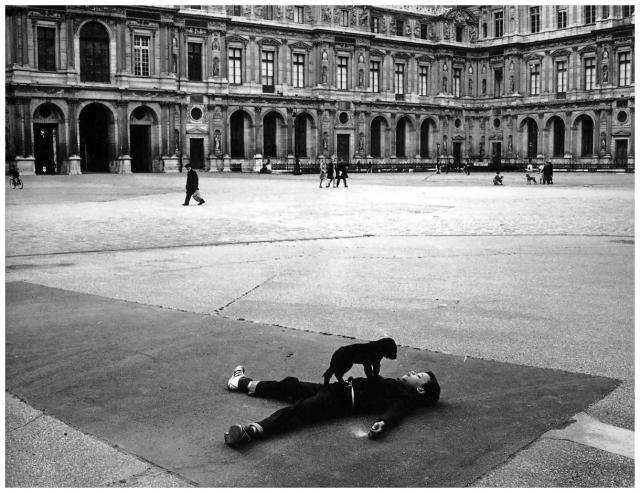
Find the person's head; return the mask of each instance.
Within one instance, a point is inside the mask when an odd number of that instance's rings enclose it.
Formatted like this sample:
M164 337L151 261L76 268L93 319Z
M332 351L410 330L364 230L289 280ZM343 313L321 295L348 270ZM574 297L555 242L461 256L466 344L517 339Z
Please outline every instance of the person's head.
M188 165L185 165L185 169L188 171L192 170L191 169L191 165L190 164L186 164Z
M412 370L400 377L400 382L407 388L416 392L422 399L425 405L435 405L439 399L440 393L440 387L435 376L432 371L422 372L417 372Z

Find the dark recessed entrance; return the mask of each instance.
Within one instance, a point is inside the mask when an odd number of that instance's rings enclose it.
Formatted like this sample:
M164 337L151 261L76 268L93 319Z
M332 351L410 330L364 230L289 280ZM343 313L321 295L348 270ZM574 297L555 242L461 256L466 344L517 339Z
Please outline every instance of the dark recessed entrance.
M350 158L350 135L346 134L337 134L337 157L338 161L349 162Z
M79 119L80 137L81 172L109 172L109 163L112 155L110 152L110 132L111 112L104 106L97 103L92 103L87 106L81 111Z
M151 152L150 131L151 127L146 125L130 125L131 166L132 172L151 172Z
M34 153L36 172L38 174L55 174L57 171L57 124L42 124L37 123L33 125L34 131Z
M189 155L191 167L195 169L204 169L204 138L191 138L190 141L190 155Z

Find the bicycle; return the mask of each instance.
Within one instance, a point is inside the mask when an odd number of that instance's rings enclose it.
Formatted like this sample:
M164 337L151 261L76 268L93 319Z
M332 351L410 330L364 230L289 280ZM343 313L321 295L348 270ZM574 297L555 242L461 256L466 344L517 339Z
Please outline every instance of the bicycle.
M11 177L10 180L10 184L11 188L15 189L16 188L23 189L23 183L20 177Z

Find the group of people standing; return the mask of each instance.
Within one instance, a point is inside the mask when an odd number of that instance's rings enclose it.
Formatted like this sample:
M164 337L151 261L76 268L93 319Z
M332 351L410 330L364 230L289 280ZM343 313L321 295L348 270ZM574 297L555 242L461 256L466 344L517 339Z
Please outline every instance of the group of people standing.
M540 184L553 184L553 165L551 161L547 161L547 162L543 164L541 163L538 167ZM533 173L533 169L534 169L532 164L528 164L527 169L527 173Z
M334 176L336 180L333 187L339 187L340 181L343 180L344 187L348 187L347 182L348 175L347 168L347 163L343 161L339 161L337 164L331 161L327 164L324 160L321 160L320 165L320 172L319 176L320 182L318 187L323 188L323 180L327 180L326 188L329 188L334 181Z

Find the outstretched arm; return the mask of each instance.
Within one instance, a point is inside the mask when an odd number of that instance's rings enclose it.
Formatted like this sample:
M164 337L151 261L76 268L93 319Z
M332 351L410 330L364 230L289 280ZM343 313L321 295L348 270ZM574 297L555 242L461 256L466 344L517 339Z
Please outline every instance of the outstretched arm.
M408 414L411 408L410 404L405 400L400 400L389 407L385 413L379 418L375 422L370 429L368 435L370 439L376 439L385 431L397 425L397 424L402 418Z

